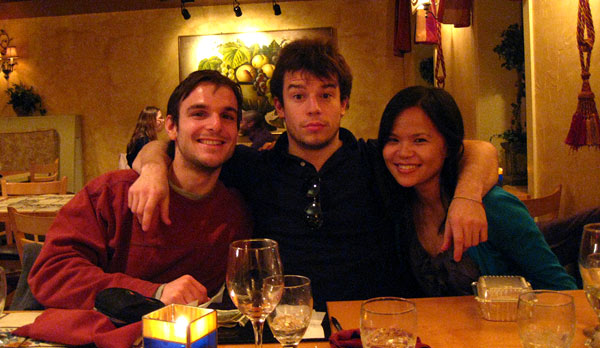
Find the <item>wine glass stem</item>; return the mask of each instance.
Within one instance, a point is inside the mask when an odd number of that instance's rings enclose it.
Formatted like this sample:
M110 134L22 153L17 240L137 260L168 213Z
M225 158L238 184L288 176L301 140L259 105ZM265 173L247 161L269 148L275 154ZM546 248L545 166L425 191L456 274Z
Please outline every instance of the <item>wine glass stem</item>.
M254 332L255 342L255 348L262 348L263 336L264 320L253 320L252 323L253 328Z

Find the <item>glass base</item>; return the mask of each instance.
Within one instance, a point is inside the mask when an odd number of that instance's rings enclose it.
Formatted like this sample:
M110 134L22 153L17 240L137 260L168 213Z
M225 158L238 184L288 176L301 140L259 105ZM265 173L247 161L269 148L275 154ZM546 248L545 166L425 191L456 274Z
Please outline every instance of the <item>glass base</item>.
M584 328L583 331L584 335L589 338L593 338L596 333L600 332L600 325L597 326ZM595 339L599 341L600 337L598 337Z

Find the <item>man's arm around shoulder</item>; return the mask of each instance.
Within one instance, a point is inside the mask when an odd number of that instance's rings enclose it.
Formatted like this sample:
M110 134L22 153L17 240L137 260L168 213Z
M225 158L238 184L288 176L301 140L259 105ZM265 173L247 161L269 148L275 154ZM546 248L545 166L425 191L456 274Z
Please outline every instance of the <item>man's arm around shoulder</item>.
M152 141L144 146L136 158L133 163L133 169L138 172L140 176L131 187L128 194L128 205L130 209L138 218L144 231L148 231L157 206L157 204L160 208L160 215L163 222L167 225L171 223L168 212L169 206L169 190L167 174L171 159L167 154L168 143L163 141Z
M454 248L454 260L459 261L464 251L471 247L487 240L487 222L482 200L483 196L496 184L498 176L498 156L495 147L489 142L469 140L464 140L464 154L460 164L459 178L453 199L448 210L448 214L445 228L443 250L448 250L453 240Z

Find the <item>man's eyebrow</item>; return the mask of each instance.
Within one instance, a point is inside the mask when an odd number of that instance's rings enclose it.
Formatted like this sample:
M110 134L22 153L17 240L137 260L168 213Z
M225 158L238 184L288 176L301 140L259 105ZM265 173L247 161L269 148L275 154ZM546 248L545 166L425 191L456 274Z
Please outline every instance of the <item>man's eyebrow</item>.
M188 111L197 109L204 110L208 109L208 106L205 104L191 104L187 109ZM225 109L225 111L229 111L236 112L236 114L238 110L236 107L230 106L226 106Z

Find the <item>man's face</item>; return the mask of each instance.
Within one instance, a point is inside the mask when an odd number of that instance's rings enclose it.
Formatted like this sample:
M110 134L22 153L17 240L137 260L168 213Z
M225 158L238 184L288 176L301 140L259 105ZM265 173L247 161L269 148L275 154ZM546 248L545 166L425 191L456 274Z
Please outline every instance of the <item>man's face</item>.
M275 106L280 117L285 118L290 146L289 150L293 153L294 149L313 150L319 150L333 144L338 137L341 119L346 110L347 100L340 100L340 91L338 82L336 78L321 79L306 71L299 71L295 72L286 72L284 76L283 97L284 105L281 105L280 101L275 98Z
M218 87L208 81L198 85L180 104L179 124L175 125L171 115L167 115L166 128L170 138L176 142L176 152L174 161L182 161L187 167L192 166L197 169L204 170L217 170L232 155L237 141L237 113L238 105L235 95L229 87Z

